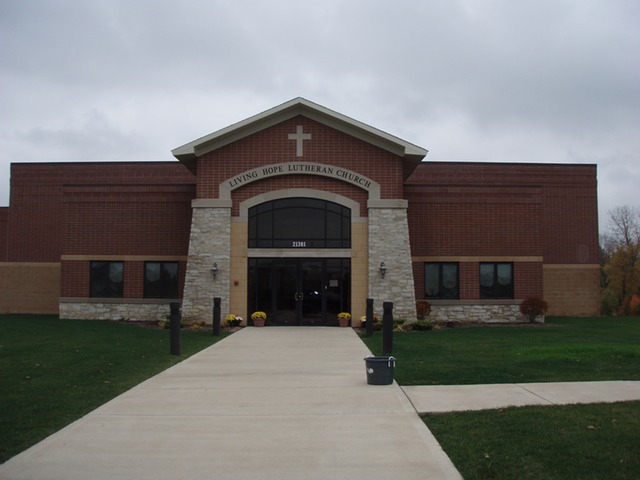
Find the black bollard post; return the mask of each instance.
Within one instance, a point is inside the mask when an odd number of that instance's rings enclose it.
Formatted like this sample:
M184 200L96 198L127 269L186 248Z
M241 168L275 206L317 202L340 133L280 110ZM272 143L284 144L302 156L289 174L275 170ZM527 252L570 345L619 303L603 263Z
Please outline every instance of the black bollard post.
M220 336L221 332L221 306L220 308L221 301L220 297L214 297L213 316L213 336Z
M370 338L373 334L374 320L373 306L374 300L371 298L367 298L366 303L366 328L365 326L366 331L365 336Z
M180 342L180 328L181 324L180 303L178 302L170 302L170 355L181 355Z
M392 351L393 320L393 302L383 302L383 317L382 324L383 340L382 344L383 355L391 355Z

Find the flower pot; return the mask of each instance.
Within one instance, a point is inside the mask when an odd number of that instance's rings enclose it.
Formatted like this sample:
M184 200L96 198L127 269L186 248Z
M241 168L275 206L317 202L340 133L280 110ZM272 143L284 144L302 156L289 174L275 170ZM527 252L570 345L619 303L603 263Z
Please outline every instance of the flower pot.
M349 321L351 321L347 318L339 318L339 326L343 328L345 328L349 326Z
M253 323L254 327L264 327L266 319L262 318L255 318L254 320L253 318Z

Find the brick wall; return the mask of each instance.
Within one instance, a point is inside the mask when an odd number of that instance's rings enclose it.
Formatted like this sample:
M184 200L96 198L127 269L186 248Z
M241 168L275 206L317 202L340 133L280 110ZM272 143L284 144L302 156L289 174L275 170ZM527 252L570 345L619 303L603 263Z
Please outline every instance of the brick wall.
M0 262L4 262L7 261L7 248L8 226L8 219L9 211L8 207L2 207L0 210Z
M56 271L62 278L62 287L50 280L47 295L74 298L88 296L89 261L109 259L125 261L125 298L142 298L144 260L171 258L180 261L181 281L184 286L192 213L192 198L216 198L220 182L261 165L299 161L325 163L355 171L381 184L381 199L405 198L409 202L408 214L416 298L424 297L424 259L460 259L460 300L477 300L480 261L514 261L515 298L538 295L550 296L556 312L592 311L598 284L591 267L598 264L598 242L596 166L590 165L503 164L424 162L404 184L401 158L300 115L221 148L197 159L197 178L178 162L146 162L59 164L13 164L11 176L11 207L0 211L0 261L28 264L60 265L47 271L48 278ZM238 203L265 192L288 188L307 188L334 192L361 204L360 216L367 216L367 192L349 183L314 175L288 175L263 179L232 190L233 215L238 215ZM296 157L295 142L287 139L299 124L313 139L304 143L304 158ZM575 309L577 297L583 304L587 295L589 308ZM41 283L33 281L34 291L40 289ZM582 265L586 270L568 268Z
M60 184L51 183L55 177L48 181L49 169L39 169L40 172L34 174L34 184L30 185L27 178L23 178L21 170L12 165L11 171L12 175L8 224L7 249L7 261L14 262L54 262L59 261L61 250L61 219L62 211L61 207L62 189Z
M460 300L479 299L479 263L483 261L514 261L515 300L537 295L546 298L550 304L550 314L596 315L599 311L599 285L597 275L598 253L597 183L596 165L505 164L427 162L420 165L406 182L405 195L408 200L414 275L416 279L416 298L424 297L424 261L460 261Z
M438 186L421 186L409 185L405 192L410 205L408 210L412 250L413 256L428 256L432 255L445 256L538 256L543 254L541 194L538 188L459 186L446 187Z
M532 296L543 297L544 293L543 288L543 266L542 262L513 262L514 266L514 298L519 300ZM459 261L459 296L460 300L480 300L479 274L480 268L480 259L477 261ZM424 299L424 261L413 261L413 271L415 282L415 287L416 299Z
M549 305L548 315L572 315L595 316L600 314L600 270L598 265L551 265L544 268L544 297Z
M356 171L382 185L381 198L403 198L403 174L401 158L377 147L302 116L298 116L249 136L198 158L197 165L198 181L197 198L218 198L218 185L225 180L248 170L264 165L299 161L324 163ZM315 176L300 176L297 180L287 176L272 180L286 184L288 188L297 188L291 182L313 183L315 188L331 190L336 187L350 197L357 191L362 199L362 190L341 182L321 179ZM297 125L302 125L305 133L311 133L312 139L304 142L304 157L296 157L296 142L288 139L288 134L295 133ZM246 188L261 189L256 184L268 185L266 180L251 184Z
M24 313L57 314L60 284L60 265L56 263L49 263L39 262L35 263L25 262L17 263L0 263L0 313Z
M62 254L137 255L187 255L191 217L191 203L194 193L193 185L109 185L107 186L68 186L63 189L63 212Z
M11 182L11 206L8 213L7 262L58 262L56 282L46 282L47 292L43 293L40 282L33 282L33 293L23 292L20 297L24 300L35 292L56 299L56 312L58 297L89 297L89 266L91 260L124 260L126 269L125 298L141 298L143 294L143 260L183 260L180 269L183 284L189 238L191 215L191 201L195 194L195 177L179 162L133 162L115 163L93 162L89 163L44 164L13 164Z
M61 262L61 276L64 280L61 284L60 297L89 297L90 293L89 279L90 277L90 259L71 261L68 260Z
M61 276L63 280L60 288L60 296L64 298L87 298L90 294L89 288L90 268L91 259L98 260L104 259L104 257L87 255L83 260L62 260L61 265ZM123 290L123 298L143 298L144 290L144 266L145 260L132 258L124 255L109 256L109 260L124 261L125 280ZM151 255L145 255L148 261L154 260L159 261L177 261L179 270L179 292L183 292L186 269L186 260L179 257L155 257Z
M409 201L409 213L413 255L431 255L434 250L439 255L460 255L463 250L465 255L543 255L545 264L599 264L596 165L513 164L425 162L418 167L407 181L406 197Z
M195 178L184 166L177 162L133 162L115 163L94 162L88 163L11 164L11 191L7 241L8 247L7 261L34 262L58 262L63 252L63 242L69 239L72 243L71 250L82 248L82 242L89 238L98 243L100 251L110 249L103 239L115 240L131 249L140 248L140 232L150 227L162 227L163 220L156 218L158 210L153 211L150 220L145 213L145 196L151 188L157 190L157 196L149 203L167 204L175 200L176 190L180 190L184 199L194 190ZM123 236L114 234L117 222L127 229L132 227L136 237L130 245L121 240ZM74 219L82 223L88 221L90 230L65 230ZM102 239L94 236L101 222L107 222ZM94 203L77 198L80 193L94 199ZM184 210L178 207L172 215L180 216ZM165 190L174 188L173 196ZM74 204L74 199L79 201L84 207ZM144 227L135 228L140 221ZM65 200L70 212L65 211ZM162 245L165 239L157 239ZM152 245L151 249L163 249Z

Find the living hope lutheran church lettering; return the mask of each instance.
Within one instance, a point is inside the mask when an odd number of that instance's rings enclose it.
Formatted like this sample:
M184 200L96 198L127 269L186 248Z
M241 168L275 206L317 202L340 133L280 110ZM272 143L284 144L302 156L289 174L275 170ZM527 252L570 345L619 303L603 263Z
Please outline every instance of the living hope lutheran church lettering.
M228 180L226 186L228 190L233 190L251 182L268 177L291 174L305 174L320 175L334 178L351 183L367 190L372 187L372 181L351 171L336 167L313 163L305 162L295 162L291 163L283 163L264 166L245 172Z

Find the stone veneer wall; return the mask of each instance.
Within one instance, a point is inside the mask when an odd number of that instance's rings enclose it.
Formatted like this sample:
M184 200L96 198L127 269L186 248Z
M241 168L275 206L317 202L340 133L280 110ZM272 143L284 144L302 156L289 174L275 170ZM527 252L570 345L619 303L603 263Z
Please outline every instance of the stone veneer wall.
M368 204L369 210L369 296L374 299L374 309L381 319L383 311L383 302L390 301L394 303L393 318L413 322L416 318L416 307L412 269L412 261L410 248L407 215L407 202L403 200L370 200ZM385 262L387 272L384 279L380 276L380 262Z
M229 309L230 260L231 224L231 201L209 200L194 200L191 231L182 308L182 318L185 323L196 321L212 322L213 302L214 297L221 297L221 311L224 315ZM213 263L217 263L218 271L214 280L211 270Z
M529 321L519 312L519 305L515 304L467 305L435 305L431 304L431 312L428 319L436 322L483 323L510 323L525 322ZM544 321L544 317L537 320Z
M106 319L117 320L123 319L130 321L153 321L168 320L170 313L170 307L169 302L159 303L109 303L87 302L66 302L62 301L59 305L59 316L63 319L73 319L102 320Z

